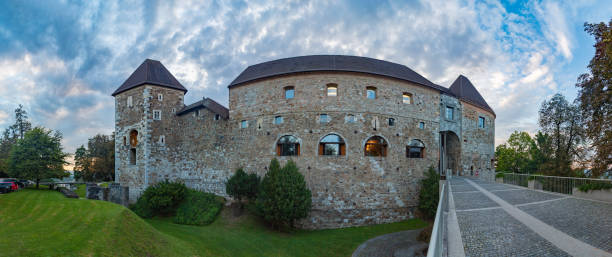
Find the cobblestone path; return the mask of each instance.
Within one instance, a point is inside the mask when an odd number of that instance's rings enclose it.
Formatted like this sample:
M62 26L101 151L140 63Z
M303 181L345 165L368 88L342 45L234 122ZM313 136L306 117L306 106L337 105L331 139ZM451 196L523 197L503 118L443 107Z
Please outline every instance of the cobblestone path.
M571 196L528 189L516 186L485 182L477 179L454 177L450 181L450 195L454 206L450 206L450 212L456 214L456 224L448 224L449 228L458 227L463 249L450 249L458 246L449 246L449 253L463 253L467 256L612 256L612 204L575 198Z

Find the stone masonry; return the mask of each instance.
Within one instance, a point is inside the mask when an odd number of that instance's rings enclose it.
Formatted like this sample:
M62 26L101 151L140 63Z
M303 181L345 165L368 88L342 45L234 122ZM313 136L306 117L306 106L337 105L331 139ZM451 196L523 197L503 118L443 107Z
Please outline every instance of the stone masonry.
M289 160L295 161L312 192L313 209L308 217L300 221L301 227L316 229L355 226L399 221L413 216L418 200L419 182L429 166L441 171L440 158L448 159L453 165L443 165L454 173L472 174L478 170L490 170L493 154L495 113L489 107L461 97L461 93L452 93L454 85L449 89L419 81L414 82L369 72L355 72L334 69L272 75L229 86L229 110L208 98L186 106L183 101L186 90L176 81L156 81L155 75L138 73L157 69L168 71L158 62L147 59L115 93L116 182L129 187L129 201L134 202L146 187L165 179L184 181L189 187L226 196L224 183L238 168L263 176L271 159L276 158L283 164ZM319 155L319 141L328 134L338 134L345 142L345 154L333 156ZM277 141L286 134L296 137L299 142L299 154L295 156L278 156ZM387 145L387 155L382 157L371 157L364 154L366 141L373 136L383 137ZM408 144L415 139L421 141L425 146L422 158L407 158ZM443 119L447 104L453 106L456 111L454 120ZM366 98L366 87L376 87L376 99ZM333 83L337 88L337 96L327 96L327 86ZM284 91L287 86L294 87L294 97L286 100ZM412 94L412 103L404 103L402 97L406 93ZM477 126L479 117L485 117L485 128ZM327 114L328 122L320 121L321 114ZM276 117L282 117L282 123L275 122ZM451 135L442 142L443 134ZM148 69L142 65L153 65Z

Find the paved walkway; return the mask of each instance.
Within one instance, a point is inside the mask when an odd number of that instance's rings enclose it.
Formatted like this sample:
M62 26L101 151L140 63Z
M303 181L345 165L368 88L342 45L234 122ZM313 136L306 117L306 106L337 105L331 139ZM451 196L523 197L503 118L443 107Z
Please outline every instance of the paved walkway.
M404 231L382 235L371 239L363 243L356 249L352 255L352 257L403 257L424 256L422 253L427 249L428 245L423 242L417 241L417 237L422 229L415 230Z
M453 177L450 181L448 224L448 239L449 255L456 256L612 256L612 204L575 198L570 196L528 189L504 184L488 183L477 179Z

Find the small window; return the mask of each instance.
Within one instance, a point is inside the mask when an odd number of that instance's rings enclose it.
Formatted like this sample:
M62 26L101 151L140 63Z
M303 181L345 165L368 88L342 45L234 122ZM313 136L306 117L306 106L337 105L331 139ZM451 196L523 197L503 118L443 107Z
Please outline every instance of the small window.
M348 123L355 123L356 121L356 119L354 115L350 114L348 116L347 114L346 121Z
M157 96L158 100L159 101L163 101L163 94L158 94L158 98Z
M365 156L383 157L386 156L387 148L387 143L382 137L378 136L374 136L370 138L366 141L366 143L364 149Z
M136 130L132 130L131 132L130 130L130 144L132 147L136 147L138 143L138 132Z
M136 165L136 150L135 148L131 148L130 150L129 159L130 165Z
M177 113L176 112L176 108L173 108L171 109L173 114Z
M478 120L478 127L480 128L484 128L485 126L485 118L480 116Z
M165 136L163 135L162 134L159 138L159 143L161 144L165 144Z
M454 108L449 106L447 106L446 109L446 119L451 120L455 119L454 118Z
M285 94L285 99L293 99L294 97L295 90L293 86L288 86L284 88Z
M159 110L154 110L153 113L153 119L156 120L161 120L161 111Z
M337 84L327 84L327 95L330 96L337 96L337 88L338 90Z
M281 116L276 116L274 120L274 123L277 124L282 124L283 122L283 117Z
M366 90L366 95L368 99L376 99L376 87L367 87Z
M127 139L125 135L123 138L123 144L124 146L127 145Z
M280 156L298 156L300 152L300 146L299 141L296 137L289 135L280 138L277 143L277 155Z
M395 124L395 119L393 118L389 118L388 121L388 125L390 126L394 126Z
M248 126L248 121L246 120L242 120L240 123L240 128L247 128Z
M406 148L406 156L409 158L424 158L424 151L425 147L421 140L416 139L412 139L410 143Z
M220 120L220 115L219 114L215 114L214 119L215 120Z
M329 121L329 116L326 114L320 114L320 123L328 123Z
M345 143L343 139L338 135L334 134L329 134L322 139L319 144L319 155L332 155L336 156L341 155L345 155Z
M199 109L194 112L194 117L199 117L200 115L200 110Z
M128 96L127 101L127 106L129 107L133 107L133 98L132 96Z
M424 129L425 127L425 123L423 122L419 122L419 129Z
M404 104L410 104L414 103L411 101L413 101L412 94L410 93L403 93L402 100Z

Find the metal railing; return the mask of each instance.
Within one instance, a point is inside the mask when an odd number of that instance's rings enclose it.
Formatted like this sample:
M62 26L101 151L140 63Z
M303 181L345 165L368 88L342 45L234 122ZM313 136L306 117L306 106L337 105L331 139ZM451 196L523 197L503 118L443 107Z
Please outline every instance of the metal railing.
M444 247L446 227L446 222L445 213L448 199L447 180L439 180L442 184L436 215L433 227L428 249L427 257L432 257L447 256L444 253L446 247Z
M585 184L600 183L607 183L612 184L612 180L608 179L576 178L578 177L564 177L554 176L536 175L512 173L503 173L503 183L526 187L547 191L565 194L573 195L573 189Z

